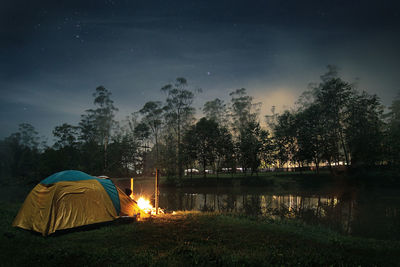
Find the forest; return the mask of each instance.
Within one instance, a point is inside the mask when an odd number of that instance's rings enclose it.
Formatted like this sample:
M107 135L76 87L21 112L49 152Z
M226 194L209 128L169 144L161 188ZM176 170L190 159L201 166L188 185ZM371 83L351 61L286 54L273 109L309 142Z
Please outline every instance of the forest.
M296 171L309 170L319 173L321 168L328 169L334 174L335 169L386 168L398 168L400 161L400 97L395 98L390 107L385 108L378 97L357 88L356 84L342 80L335 66L328 66L328 71L322 75L319 83L310 84L308 89L302 93L293 107L278 114L273 106L269 115L260 114L261 103L248 94L245 88L231 90L229 103L217 98L206 102L201 110L204 117L198 118L193 103L200 91L192 89L186 78L177 78L174 83L163 86L159 94L165 97L164 101L150 101L121 121L115 119L118 109L113 102L111 90L101 86L95 89L92 108L84 111L77 126L62 122L53 129L54 141L53 145L46 144L32 125L28 123L19 124L18 131L0 141L0 174L3 181L36 182L51 174L62 170L75 169L95 175L107 175L111 177L129 177L152 174L157 167L167 179L178 181L198 172L205 177L209 172L214 174L244 172L255 176L261 171L292 170Z

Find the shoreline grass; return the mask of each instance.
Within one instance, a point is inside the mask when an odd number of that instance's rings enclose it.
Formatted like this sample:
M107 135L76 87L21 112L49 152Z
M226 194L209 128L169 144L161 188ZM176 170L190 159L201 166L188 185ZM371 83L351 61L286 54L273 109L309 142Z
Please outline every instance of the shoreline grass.
M78 230L63 234L46 237L27 231L11 227L11 223L21 204L2 202L0 206L1 217L0 222L1 239L0 244L0 261L8 266L22 266L26 265L99 266L125 265L132 266L185 266L190 265L213 266L265 265L286 266L300 265L305 266L319 265L340 266L394 266L400 263L400 242L351 237L342 235L320 226L309 226L297 221L278 221L212 213L188 212L180 212L154 217L142 222L124 223L115 222L88 230Z

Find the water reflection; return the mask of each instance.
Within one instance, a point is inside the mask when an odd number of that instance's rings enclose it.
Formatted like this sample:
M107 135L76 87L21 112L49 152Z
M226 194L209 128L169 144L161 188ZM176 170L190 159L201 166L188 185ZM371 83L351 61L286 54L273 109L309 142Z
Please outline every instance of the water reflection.
M376 207L376 202L373 209L369 204L369 208L358 202L354 195L344 194L339 197L335 196L307 196L287 194L242 194L194 193L186 193L178 191L166 191L161 194L160 199L160 206L171 212L175 210L187 210L229 212L244 214L254 216L264 216L274 218L298 218L310 224L323 224L343 233L360 235L363 236L388 239L394 239L400 236L399 210L398 206L385 207L382 210ZM388 225L390 230L392 232L388 232ZM382 228L385 224L387 228Z
M384 239L395 240L400 238L400 197L398 190L380 189L366 189L341 186L329 192L312 189L294 193L271 193L269 188L242 187L242 186L225 187L183 188L179 189L169 188L162 188L160 193L160 207L169 212L180 210L190 210L218 212L226 212L275 218L297 218L309 224L322 224L340 232L360 236ZM147 193L146 197L151 197L153 187L152 183L140 185L138 182L134 188L134 194L140 194ZM115 183L122 188L129 187L129 181L119 180Z

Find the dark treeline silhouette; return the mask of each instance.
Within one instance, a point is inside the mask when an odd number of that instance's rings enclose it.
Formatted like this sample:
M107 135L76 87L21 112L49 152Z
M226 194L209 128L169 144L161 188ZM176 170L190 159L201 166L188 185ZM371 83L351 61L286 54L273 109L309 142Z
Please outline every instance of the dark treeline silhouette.
M395 99L386 114L378 97L356 89L355 85L347 82L340 78L335 67L328 65L328 72L321 76L321 82L314 84L299 97L295 107L280 114L275 113L275 107L272 108L272 115L265 116L266 127L260 125L260 103L256 103L243 87L230 93L230 103L219 99L206 102L202 110L205 117L196 120L193 102L199 90L192 90L185 78L177 78L175 83L165 85L161 90L165 95L165 102L153 101L145 103L141 109L119 122L114 119L118 109L114 105L111 92L102 86L98 87L93 95L93 108L85 111L78 125L62 124L54 128L53 133L56 142L51 146L41 143L38 134L32 125L25 123L20 125L18 131L0 141L0 173L3 180L37 181L55 172L67 169L78 169L94 175L108 175L114 177L126 177L153 173L155 168L160 169L162 174L171 179L179 179L200 172L204 175L226 173L246 172L252 175L261 171L283 169L312 169L318 173L321 167L328 168L333 172L333 168L362 168L378 166L400 166L400 98Z

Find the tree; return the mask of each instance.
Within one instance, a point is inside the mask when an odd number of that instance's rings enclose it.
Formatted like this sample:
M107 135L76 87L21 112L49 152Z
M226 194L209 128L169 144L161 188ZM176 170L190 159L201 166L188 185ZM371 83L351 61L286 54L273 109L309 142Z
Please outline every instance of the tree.
M148 142L150 135L150 127L146 124L142 122L139 122L134 129L133 134L134 137L138 142L140 146L139 152L140 154L141 164L143 172L145 172L149 171L148 167L146 163L149 149L150 149Z
M78 126L79 130L79 135L78 139L84 143L84 144L95 143L97 144L97 129L95 115L95 111L91 109L85 111L85 114L81 115L81 119Z
M206 118L210 120L213 120L219 124L217 125L227 125L227 108L225 103L224 105L224 101L217 98L211 101L207 101L204 105L203 109L203 113L204 113Z
M274 139L269 132L270 131L262 130L260 133L260 139L261 143L260 154L261 152L260 158L263 162L265 167L269 169L276 164L276 145L274 141Z
M277 124L275 125L273 130L274 134L274 138L277 150L276 155L276 159L281 168L286 162L293 161L296 151L297 147L296 140L295 115L291 112L286 110L283 114L279 115L277 119Z
M239 132L241 128L245 128L247 124L257 120L259 109L261 103L253 103L253 97L248 96L245 88L240 88L242 89L237 89L233 92L230 93L231 98L230 115L232 119L232 125L234 132Z
M99 146L98 135L98 129L97 125L95 112L93 109L85 110L85 114L81 115L81 120L78 126L79 130L79 134L78 139L81 142L80 147L80 153L81 157L79 167L80 170L90 173L96 173L100 172L100 170L104 171L104 151L101 151L101 146Z
M370 95L363 91L361 94L353 94L349 102L348 115L345 120L346 124L345 135L346 133L346 141L349 147L351 158L351 162L352 166L361 165L372 166L378 163L382 156L383 123L381 119L383 112L383 108L379 101L378 97L375 95Z
M235 136L236 150L237 154L236 158L238 158L244 169L252 166L252 174L255 166L259 167L259 158L257 157L259 149L261 145L257 140L259 140L258 136L260 128L258 120L258 114L261 103L253 103L253 97L248 96L245 88L242 88L230 93L231 98L230 113L232 120L232 129Z
M192 144L190 147L194 148L196 153L196 157L202 165L204 177L206 177L206 170L209 165L213 166L216 159L216 154L217 142L219 134L218 124L214 120L209 120L203 117L193 126L186 133L186 140L190 139Z
M332 147L336 147L335 151L331 151L334 153L330 157L339 160L340 154L344 155L346 165L350 165L349 159L349 155L344 133L345 129L345 121L347 114L347 109L348 103L353 91L353 86L339 78L330 78L329 73L322 77L323 81L320 85L317 97L317 101L321 107L321 111L323 115L325 124L324 127L326 136L333 136L326 138L326 141L334 142L328 146ZM340 153L340 147L344 152Z
M73 147L77 144L78 134L78 127L70 125L70 124L65 123L63 124L55 127L54 131L53 129L53 134L56 139L54 146L57 148L69 147Z
M395 165L400 165L400 111L400 93L395 100L394 100L389 108L390 112L386 115L387 119L387 123L385 148L388 160L390 164Z
M18 132L14 133L7 137L0 143L1 153L1 172L2 176L27 181L35 181L39 178L39 174L38 170L40 155L39 147L40 139L37 132L33 126L27 123L23 123L19 125Z
M104 170L108 169L107 168L107 150L109 142L111 138L111 133L112 129L115 124L114 116L115 118L115 112L119 110L114 106L112 99L111 98L111 94L104 86L99 86L93 94L94 99L94 103L97 108L94 111L95 119L97 128L97 132L99 136L99 143L103 146L104 150Z
M314 103L306 106L303 110L299 110L295 118L296 135L297 147L298 147L297 152L295 156L299 163L307 162L308 163L314 163L316 167L316 172L319 173L319 165L322 159L323 155L323 119L321 115L321 109L320 105Z
M261 152L262 144L261 140L262 132L261 128L258 122L251 121L240 130L239 140L238 145L239 155L239 160L241 164L245 171L249 168L251 168L251 175L256 172L261 162L259 157Z
M138 113L133 113L124 120L115 130L110 148L110 152L113 162L118 163L110 169L119 168L121 174L125 175L140 174L143 170L145 152L145 143L149 133L146 125L139 126L138 117Z
M182 146L183 164L187 167L185 168L190 170L190 177L192 178L193 171L196 160L197 162L198 156L198 146L198 142L196 134L196 129L195 125L193 125L184 133L183 138Z
M168 84L164 86L161 90L167 94L166 103L165 108L164 106L165 113L164 115L167 125L172 128L175 133L176 139L176 145L178 165L178 173L179 179L182 179L183 170L182 151L182 136L183 130L189 126L193 119L194 112L195 110L192 105L194 98L194 93L191 91L186 89L188 85L186 78L177 78L175 84Z
M15 135L19 140L20 145L32 149L38 149L39 144L40 140L38 133L32 125L28 123L23 123L19 125L18 131Z
M215 170L218 177L218 172L220 169L222 167L233 170L235 168L234 145L232 137L232 135L226 126L220 125L218 127L218 137L216 141L216 165Z
M52 148L49 148L45 150L41 157L41 163L40 167L42 173L49 175L54 172L61 171L67 169L79 169L79 164L81 160L81 156L80 145L78 141L78 132L79 128L65 123L54 128L53 133L55 139L55 143Z
M159 137L162 126L163 120L163 116L164 110L162 106L162 103L158 101L148 101L139 112L144 116L142 120L143 123L148 126L151 132L151 135L154 137L156 154L156 165L157 165L159 157Z

